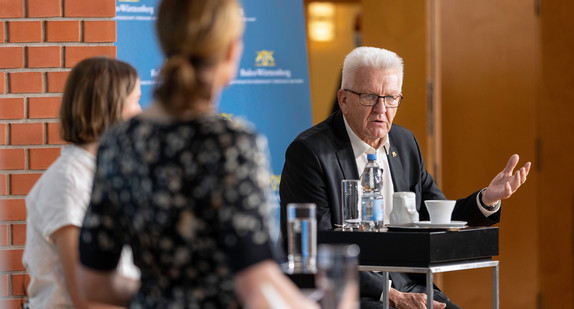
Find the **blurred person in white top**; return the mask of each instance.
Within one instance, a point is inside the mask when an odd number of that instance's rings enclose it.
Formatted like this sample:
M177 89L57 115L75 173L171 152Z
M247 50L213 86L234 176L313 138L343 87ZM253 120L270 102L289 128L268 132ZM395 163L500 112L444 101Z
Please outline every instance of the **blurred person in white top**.
M30 276L27 307L35 309L40 308L93 308L106 306L89 303L79 290L77 281L78 261L78 241L79 233L91 194L99 137L111 126L135 115L141 111L139 100L141 95L140 84L136 70L129 64L113 59L101 57L96 57L83 60L72 69L66 83L60 110L61 131L63 139L72 144L63 148L61 155L46 171L33 187L26 199L27 217L26 243L22 261ZM118 269L121 274L135 281L139 280L139 269L133 265L130 248L125 247Z

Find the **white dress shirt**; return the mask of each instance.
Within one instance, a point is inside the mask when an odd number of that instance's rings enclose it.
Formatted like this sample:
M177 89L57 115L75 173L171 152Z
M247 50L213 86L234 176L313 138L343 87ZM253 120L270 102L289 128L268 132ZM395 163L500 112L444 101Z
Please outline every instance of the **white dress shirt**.
M389 224L389 220L392 209L392 198L394 191L387 155L390 147L388 136L385 138L385 142L376 150L359 138L349 126L345 118L344 123L350 139L359 174L361 176L365 166L368 162L367 157L368 153L377 153L377 163L383 171L383 189L382 189L384 204L384 216L383 218L384 224Z

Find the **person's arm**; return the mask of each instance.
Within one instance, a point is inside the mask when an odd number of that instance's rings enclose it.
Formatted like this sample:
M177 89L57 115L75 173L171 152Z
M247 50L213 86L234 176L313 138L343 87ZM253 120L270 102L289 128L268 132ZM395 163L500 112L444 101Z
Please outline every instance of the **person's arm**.
M99 304L89 303L85 296L79 291L77 278L79 261L78 250L78 239L80 230L77 226L69 225L56 230L52 235L52 239L56 247L59 258L61 263L65 278L66 286L75 308L80 309L88 308L93 309L100 308L102 309L107 308L111 309L116 307Z
M218 216L221 243L227 253L230 269L233 275L234 287L236 294L243 306L250 308L318 308L316 304L302 294L294 284L281 270L279 266L273 259L273 247L269 232L271 194L270 193L266 139L253 134L242 132L232 134L239 140L243 140L243 145L233 144L237 152L223 151L227 156L223 157L222 172L224 181L223 192L237 192L237 194L222 194L223 200L218 210L220 214L228 214ZM251 171L245 175L242 170ZM225 241L232 238L233 242Z
M296 140L288 148L285 155L285 163L281 174L280 191L281 213L281 232L283 237L286 238L286 211L288 203L308 202L312 202L316 204L317 220L317 227L319 230L326 229L332 229L331 214L327 184L325 180L326 176L324 174L318 157L309 146L306 141Z
M240 300L245 307L253 309L264 308L319 308L318 304L303 296L296 286L281 271L277 264L273 261L267 260L255 264L241 271L234 276L234 284L235 290Z
M80 265L78 273L78 281L80 287L84 292L87 299L91 301L103 303L118 306L127 306L132 297L133 297L139 288L141 282L119 275L116 270L106 272L94 270Z

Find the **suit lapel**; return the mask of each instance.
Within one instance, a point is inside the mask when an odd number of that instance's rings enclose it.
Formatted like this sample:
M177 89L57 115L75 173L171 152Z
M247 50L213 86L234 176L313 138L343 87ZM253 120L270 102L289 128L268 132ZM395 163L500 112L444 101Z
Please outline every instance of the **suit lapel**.
M348 148L342 148L344 149L339 149L336 153L339 163L341 169L343 173L344 179L359 179L356 163L352 149L350 152Z
M336 153L339 165L343 174L344 179L359 179L360 176L357 170L356 162L350 140L346 131L343 118L342 112L338 111L333 117L333 126L335 134L335 143L337 148Z
M391 171L391 175L394 186L394 192L410 191L404 179L403 167L400 159L400 155L401 155L393 145L393 141L391 137L391 145L389 153L387 156L388 161Z

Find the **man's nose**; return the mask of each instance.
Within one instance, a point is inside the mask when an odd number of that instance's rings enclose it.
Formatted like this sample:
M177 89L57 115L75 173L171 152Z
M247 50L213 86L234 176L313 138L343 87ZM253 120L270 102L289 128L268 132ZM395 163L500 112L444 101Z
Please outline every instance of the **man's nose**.
M378 98L377 102L373 107L373 111L380 114L385 113L387 108L386 107L384 102L384 98L380 97L381 98Z

